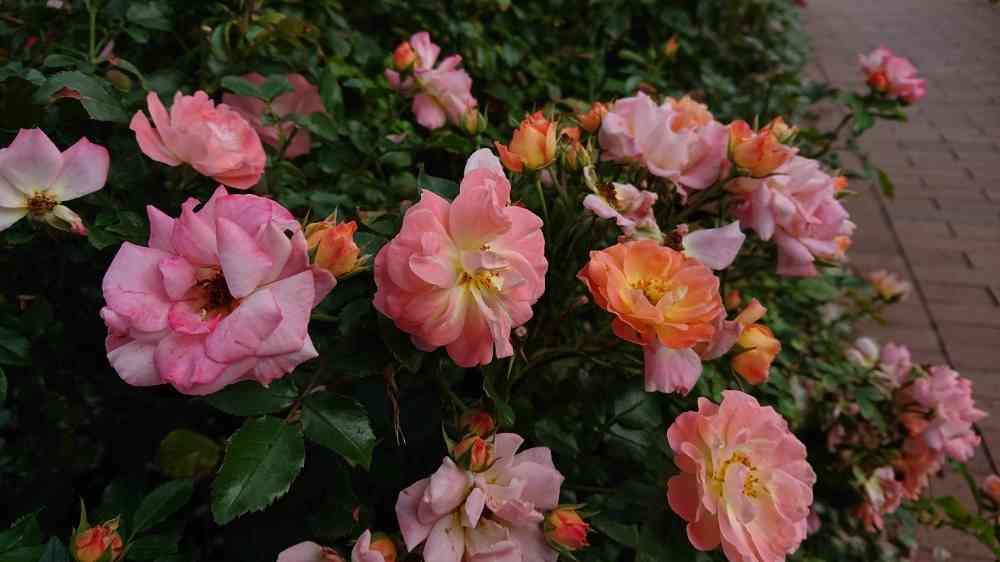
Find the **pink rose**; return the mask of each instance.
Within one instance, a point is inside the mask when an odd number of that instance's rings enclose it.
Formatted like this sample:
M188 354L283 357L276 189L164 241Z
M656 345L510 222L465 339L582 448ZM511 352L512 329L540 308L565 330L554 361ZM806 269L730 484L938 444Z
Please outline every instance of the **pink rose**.
M866 78L867 83L874 89L883 93L890 98L896 98L906 103L914 103L926 95L926 81L919 77L917 69L908 59L894 55L891 50L881 47L866 55L859 55L859 61Z
M238 112L224 104L216 105L202 90L190 97L179 92L175 93L173 105L168 113L154 91L147 95L147 104L155 129L151 125L145 114L140 111L135 114L130 124L142 151L152 159L170 166L176 166L186 163L203 175L210 177L227 186L239 189L248 189L259 181L266 163L266 157L259 137L252 127Z
M400 493L396 505L397 519L408 551L423 543L423 559L438 562L485 562L493 560L523 560L527 562L555 562L559 554L546 544L542 526L544 512L557 506L563 477L552 463L550 450L542 446L517 453L524 440L514 433L496 434L494 444L497 461L485 472L474 473L461 469L446 457L440 468L429 478L418 481Z
M906 382L913 367L910 352L906 346L890 342L883 345L879 357L879 371L885 374L892 385L899 386Z
M774 239L778 247L778 274L788 276L814 276L818 273L813 262L818 258L829 260L842 259L845 246L854 227L846 210L836 198L835 179L821 170L819 162L795 155L766 179L740 178L729 183L729 189L737 196L738 202L733 212L743 225L754 230L762 240Z
M905 494L905 489L903 483L897 480L894 469L889 465L876 470L864 485L864 493L865 501L856 511L857 515L861 518L867 530L872 533L883 529L884 524L883 515L894 513L900 506Z
M603 219L613 219L627 238L646 238L662 240L662 235L656 221L653 211L653 206L659 196L653 192L641 190L630 184L613 183L600 188L602 192L588 194L584 199L583 203L584 207Z
M705 552L721 546L730 561L780 562L797 549L807 532L807 520L813 500L812 487L817 477L806 460L806 448L790 431L784 419L772 407L763 407L752 397L741 391L724 391L721 406L700 397L698 412L686 412L678 416L667 432L667 439L682 473L669 479L667 496L671 509L686 521L688 537L694 547Z
M395 543L388 537L380 533L374 536L370 530L366 530L359 538L355 544L351 554L351 562L396 562L397 558L397 553Z
M960 377L958 373L946 366L935 366L930 368L930 376L916 380L908 390L914 401L932 414L929 423L922 433L923 438L931 449L944 452L949 456L959 461L967 461L974 456L975 448L980 442L980 438L974 430L972 424L987 416L986 412L976 408L972 396L972 380Z
M510 186L496 157L487 149L482 149L471 156L457 197L452 203L429 191L424 191L419 202L406 211L400 233L379 251L373 264L377 288L374 304L381 313L394 320L397 327L410 334L415 346L428 351L444 345L450 357L460 366L469 367L488 363L495 357L507 357L513 354L509 332L531 319L533 305L543 293L548 263L545 258L541 219L525 208L510 205Z
M412 75L404 78L394 69L385 69L385 75L391 88L408 96L414 95L412 108L419 124L429 129L438 129L448 122L456 126L462 126L467 113L479 104L471 93L472 80L466 71L459 68L462 59L460 55L453 55L445 58L435 67L441 48L432 42L428 32L418 32L411 37L409 44L416 57L414 61Z
M683 189L699 190L707 188L720 177L728 141L728 129L716 121L704 106L686 97L678 101L669 98L658 107L646 94L640 92L636 96L616 101L602 123L599 139L602 149L602 159L618 161L636 161L647 167L652 174L669 179Z
M88 232L81 218L62 203L100 190L105 184L109 168L109 155L106 149L83 138L62 153L41 129L21 129L12 143L0 151L0 232L25 217L86 237Z
M124 242L106 273L102 286L106 304L100 314L110 330L106 341L109 361L124 381L137 387L168 383L184 394L205 395L242 380L256 380L265 385L293 370L299 364L318 355L307 332L311 309L330 291L336 281L327 271L310 266L306 242L298 222L286 209L270 199L248 195L230 195L221 186L199 211L194 211L199 202L192 198L183 203L181 216L174 220L152 206L147 207L151 225L149 248Z
M224 93L222 101L248 121L263 142L278 149L290 138L292 139L285 152L285 156L290 159L309 153L311 149L311 137L309 132L290 122L268 125L263 125L261 118L266 112L267 104L263 101L253 97ZM295 73L286 76L293 87L293 91L279 96L271 102L271 109L278 118L293 114L306 115L325 112L317 87L308 82L303 75ZM257 73L251 73L242 77L256 85L263 84L267 78Z
M324 547L316 543L309 541L296 544L284 550L279 554L276 562L345 562L343 558L332 548Z

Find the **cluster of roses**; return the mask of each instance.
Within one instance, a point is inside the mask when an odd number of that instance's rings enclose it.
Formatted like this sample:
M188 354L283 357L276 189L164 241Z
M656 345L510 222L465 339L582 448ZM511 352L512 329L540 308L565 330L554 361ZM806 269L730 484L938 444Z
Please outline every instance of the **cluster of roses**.
M624 234L617 245L593 252L579 275L597 305L611 313L614 334L645 349L647 391L688 393L700 378L702 360L715 360L738 346L732 367L754 385L764 381L781 344L759 321L767 311L755 300L729 321L712 270L729 268L744 241L740 222L778 246L781 275L816 276L815 261L841 258L853 227L837 198L844 185L787 144L796 132L779 119L756 131L743 121L723 126L703 105L687 97L658 104L642 92L576 116L579 126L563 129L539 112L526 117L509 144L476 151L468 160L458 194L452 202L427 190L405 213L401 230L374 258L375 307L426 352L442 347L459 366L471 367L514 354L510 331L531 319L533 304L544 294L547 265L542 219L525 207L514 205L504 168L516 173L543 169L556 159L560 136L568 140L563 156L570 167L581 166L590 193L584 207L618 224ZM147 97L150 119L138 111L130 125L144 154L171 167L186 164L221 184L208 201L186 200L177 219L149 206L149 245L122 244L103 281L108 360L126 383L143 386L168 383L185 394L207 394L244 379L268 384L318 354L307 332L311 309L363 260L352 238L355 226L330 220L303 227L287 209L263 196L230 194L224 186L246 190L257 183L267 163L261 139L289 158L309 152L308 132L272 117L323 110L315 88L298 75L290 75L295 90L268 104L231 95L218 106L203 92L176 96L169 113L154 92ZM729 560L783 560L805 536L815 477L802 446L779 415L743 392L727 391L720 405L700 398L698 411L681 414L666 432L681 474L669 479L668 505L687 521L691 543L703 551L721 546ZM544 446L517 453L523 438L491 429L475 431L454 447L435 474L400 492L396 512L405 544L435 562L503 560L554 561L560 550L585 546L586 526L572 507L558 507L562 477ZM85 234L81 219L60 203L102 188L110 162L107 151L84 139L62 154L40 130L24 131L0 155L0 228L26 215ZM435 66L440 50L423 31L398 48L386 76L392 88L411 97L418 122L429 128L480 122L468 77L455 54ZM911 416L912 449L958 455L972 441L957 427L979 415L951 370L912 383L905 408L923 408L926 424ZM679 242L671 248L653 213L657 185L674 190L682 202L715 188L730 195L735 223L691 232L685 224L677 227ZM652 177L637 185L600 182L581 131L597 137L601 159L644 170ZM392 562L396 555L392 540L365 532L353 548L353 562ZM305 542L283 553L283 560L336 560L334 551ZM885 71L889 85L898 75Z
M846 353L848 360L870 371L870 375L891 396L902 439L898 454L891 465L875 468L862 484L864 501L855 511L870 533L884 529L884 515L895 513L904 500L917 500L929 483L929 478L941 470L946 458L964 462L972 458L981 439L972 425L987 414L976 408L972 395L972 382L946 366L931 366L925 371L913 364L909 350L904 346L890 342L880 346L870 338L859 338ZM833 452L846 445L860 445L869 448L882 448L884 436L864 429L849 436L842 424L836 424L828 433L828 446Z

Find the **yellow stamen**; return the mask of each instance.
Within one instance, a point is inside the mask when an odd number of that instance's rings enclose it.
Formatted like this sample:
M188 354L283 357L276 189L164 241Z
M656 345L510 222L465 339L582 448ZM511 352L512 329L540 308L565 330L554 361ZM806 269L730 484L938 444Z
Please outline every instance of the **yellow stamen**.
M59 199L48 191L34 191L27 201L27 206L29 214L34 218L39 218L44 216L51 212L59 203Z

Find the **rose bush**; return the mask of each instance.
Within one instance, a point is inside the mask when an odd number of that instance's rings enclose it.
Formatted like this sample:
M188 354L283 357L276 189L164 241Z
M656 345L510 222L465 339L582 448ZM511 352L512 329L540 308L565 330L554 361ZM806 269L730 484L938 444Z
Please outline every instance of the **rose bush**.
M854 330L911 290L894 272L853 269L848 250L856 231L844 203L848 182L877 181L890 196L893 183L861 152L859 170L843 169L841 157L877 119L901 119L927 88L913 64L883 48L860 59L857 89L803 83L804 42L792 0L610 1L569 6L561 1L436 2L16 0L0 11L0 260L8 274L0 279L0 477L6 529L0 533L0 560L67 560L440 562L910 560L920 523L963 529L997 553L998 480L976 481L966 467L982 440L974 385L947 365L916 365L903 341L879 344ZM946 468L966 477L976 505L929 494L930 482ZM805 119L820 100L844 107L842 122L828 131Z

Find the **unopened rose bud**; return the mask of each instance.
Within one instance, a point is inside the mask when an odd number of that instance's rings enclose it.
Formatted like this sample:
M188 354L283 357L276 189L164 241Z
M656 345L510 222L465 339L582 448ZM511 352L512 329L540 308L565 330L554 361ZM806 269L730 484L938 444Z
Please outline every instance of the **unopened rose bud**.
M488 413L479 409L473 409L465 412L460 419L460 427L464 434L471 434L485 437L493 433L496 428L496 424L494 418Z
M497 142L496 146L503 164L507 169L513 172L521 172L525 170L537 170L548 166L555 159L557 146L557 123L546 118L542 112L538 111L526 117L514 133L509 146Z
M604 118L608 112L608 106L601 102L594 102L588 111L577 116L577 121L583 129L590 133L594 133L599 129Z
M119 523L117 518L76 533L71 539L71 552L76 562L96 562L105 557L106 553L110 552L110 557L104 558L112 562L119 560L122 556L124 545L121 537L117 531Z
M494 458L494 449L493 445L478 435L474 435L465 438L453 447L452 455L458 464L463 467L472 472L481 472L486 470L493 464Z
M563 165L568 169L574 171L578 170L584 166L590 165L591 161L588 150L583 145L580 141L581 132L579 127L570 127L562 130L562 136L567 139L562 157Z
M888 89L889 82L886 76L883 72L874 72L868 77L867 82L875 91L884 92Z
M734 356L731 363L734 370L745 380L751 384L760 385L768 379L770 366L782 348L780 342L766 326L759 324L752 324L744 329L737 341L737 345L746 350Z
M835 192L839 193L843 191L847 188L848 184L848 179L844 176L838 176L834 178L834 186Z
M383 533L375 533L372 538L370 545L370 551L381 554L384 562L396 562L397 558L397 551L395 543L389 536Z
M338 278L356 270L360 264L360 250L354 241L353 237L358 225L353 221L337 223L336 217L332 216L323 221L309 224L305 228L305 233L309 250L315 250L314 264L325 269Z
M575 508L570 506L558 507L549 513L545 520L545 536L550 545L557 550L577 551L589 546L587 535L590 529L590 525L584 521Z
M1000 476L995 474L991 474L984 479L982 486L983 491L996 503L1000 505Z
M475 135L480 133L486 129L487 123L484 116L474 107L467 110L463 117L463 129L471 135Z
M679 40L676 34L670 38L664 46L663 52L666 57L672 59L675 57L679 49Z
M729 310L733 310L737 309L740 305L742 300L741 294L739 290L734 289L728 292L725 297L725 307Z
M71 209L63 205L56 205L51 211L41 216L39 220L54 228L72 233L81 236L88 236L88 229L84 224L82 218Z
M408 41L405 41L396 47L393 54L393 62L394 66L399 72L407 69L415 63L417 56L415 52Z

